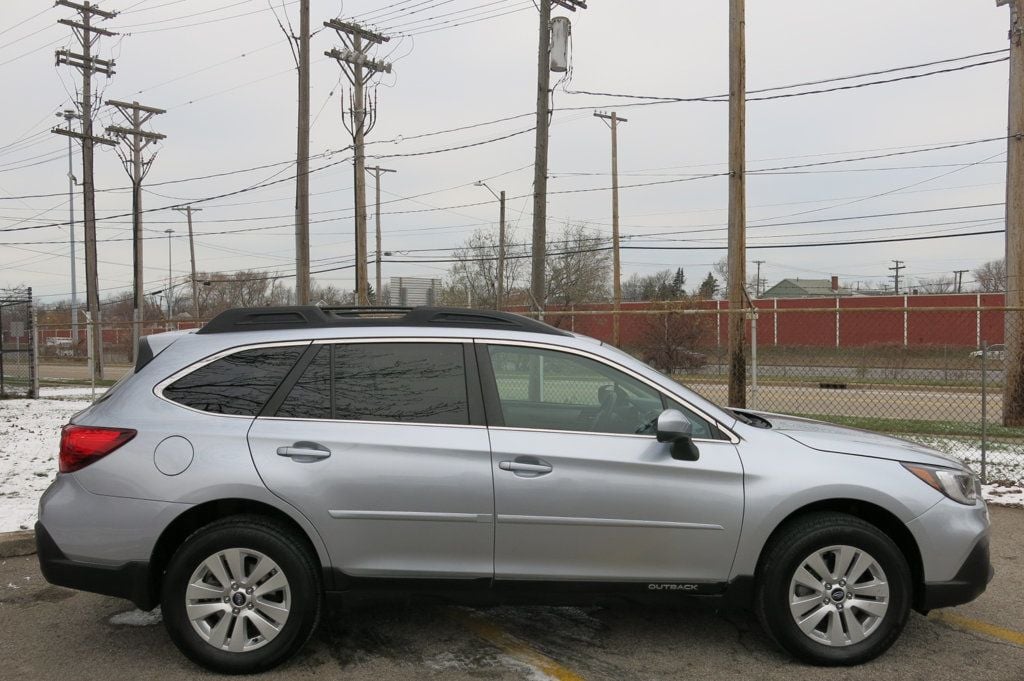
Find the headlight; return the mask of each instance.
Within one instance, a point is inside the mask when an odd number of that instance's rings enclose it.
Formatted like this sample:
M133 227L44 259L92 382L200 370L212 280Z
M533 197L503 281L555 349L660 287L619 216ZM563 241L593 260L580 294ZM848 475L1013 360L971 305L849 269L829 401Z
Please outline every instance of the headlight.
M978 483L976 477L970 472L946 468L919 464L902 463L905 468L927 484L951 499L965 505L974 505L978 497Z

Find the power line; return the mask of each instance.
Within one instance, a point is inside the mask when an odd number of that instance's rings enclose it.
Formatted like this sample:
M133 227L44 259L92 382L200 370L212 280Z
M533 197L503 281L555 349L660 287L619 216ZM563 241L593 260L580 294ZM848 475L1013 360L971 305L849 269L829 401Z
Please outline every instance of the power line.
M942 74L1000 62L1008 60L1009 49L1001 49L910 65L892 67L887 69L777 86L747 91L747 101L758 101L822 93L845 89L850 89ZM911 70L982 57L987 57L998 54L1007 54L1005 57L930 72L868 82L860 84L818 90L761 97L749 97L749 95L850 80L902 71ZM727 102L728 93L706 96L688 97L642 95L565 89L565 93L595 96L605 96L661 102Z

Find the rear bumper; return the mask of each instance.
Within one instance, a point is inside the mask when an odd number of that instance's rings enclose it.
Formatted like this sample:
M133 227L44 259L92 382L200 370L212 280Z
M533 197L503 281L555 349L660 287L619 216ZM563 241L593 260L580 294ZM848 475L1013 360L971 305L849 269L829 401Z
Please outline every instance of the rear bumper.
M57 545L40 521L35 526L38 559L43 576L51 584L104 595L128 599L141 609L150 610L158 604L151 585L148 562L131 561L116 565L101 565L69 559Z
M938 608L954 606L972 601L984 592L994 575L994 570L990 564L989 547L989 536L986 534L977 542L952 580L941 582L924 583L915 602L915 610L925 612Z

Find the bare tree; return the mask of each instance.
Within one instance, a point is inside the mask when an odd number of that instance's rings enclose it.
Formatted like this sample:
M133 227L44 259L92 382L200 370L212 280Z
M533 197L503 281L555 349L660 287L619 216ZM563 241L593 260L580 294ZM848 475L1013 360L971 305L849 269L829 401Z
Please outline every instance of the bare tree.
M1005 259L999 259L990 261L972 271L980 291L985 292L1001 292L1006 290L1006 285L1007 279Z
M611 252L607 248L607 240L597 232L589 229L582 223L567 223L554 241L548 243L546 249L547 303L560 305L566 307L581 303L606 301L610 298L611 268Z
M293 293L275 274L252 270L241 270L229 274L219 273L198 273L197 277L202 284L199 288L199 309L201 317L208 318L226 309L234 307L259 307L289 304Z
M952 275L942 275L932 278L921 278L918 283L918 288L927 293L931 294L948 293L954 291L955 287L955 282Z
M713 267L714 273L718 275L718 280L726 283L716 292L724 298L727 293L727 282L729 281L728 272L728 261L727 257L723 257L715 263ZM757 292L758 288L757 275L748 273L748 275L745 286L747 293L753 297L752 293Z
M452 255L456 261L449 269L441 294L441 302L446 305L488 308L494 307L497 297L497 263L499 252L498 237L493 229L481 229L474 232ZM527 251L522 245L516 244L515 233L511 229L506 236L506 258L504 270L506 301L524 282Z
M690 372L698 370L706 364L707 357L696 350L706 339L713 328L713 319L707 315L688 314L684 311L695 307L693 298L688 298L678 302L671 303L664 314L647 316L643 333L640 340L639 354L646 363L668 374L676 372Z

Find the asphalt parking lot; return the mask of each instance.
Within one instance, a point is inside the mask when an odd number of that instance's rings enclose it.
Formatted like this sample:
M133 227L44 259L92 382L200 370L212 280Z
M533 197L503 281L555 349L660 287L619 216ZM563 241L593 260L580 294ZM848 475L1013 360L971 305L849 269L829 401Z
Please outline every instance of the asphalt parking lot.
M1024 681L1024 509L992 508L996 578L982 598L963 607L935 612L928 618L914 614L899 642L881 659L857 668L824 670L799 664L773 647L750 614L719 611L709 603L685 607L655 608L630 605L577 608L530 607L464 608L442 605L378 603L337 608L299 657L263 679L341 679L381 681L395 679L555 679L559 681L637 679L851 679ZM51 587L41 579L34 555L0 561L0 679L194 679L211 677L179 655L155 616L134 612L129 602Z

